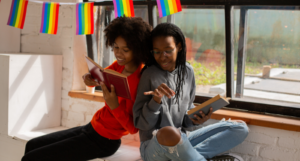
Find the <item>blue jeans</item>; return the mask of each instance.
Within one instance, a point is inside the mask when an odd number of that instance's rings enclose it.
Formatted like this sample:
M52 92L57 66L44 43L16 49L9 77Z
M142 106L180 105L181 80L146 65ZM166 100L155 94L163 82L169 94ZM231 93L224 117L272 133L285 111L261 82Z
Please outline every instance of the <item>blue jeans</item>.
M219 122L199 129L191 132L188 136L184 133L181 132L181 138L180 142L176 145L172 147L160 145L157 140L155 134L152 139L141 143L140 149L142 157L144 161L166 161L170 160L175 161L206 161L206 159L211 158L215 156L231 149L244 141L248 134L248 129L247 125L243 122L231 121L225 121L223 120Z

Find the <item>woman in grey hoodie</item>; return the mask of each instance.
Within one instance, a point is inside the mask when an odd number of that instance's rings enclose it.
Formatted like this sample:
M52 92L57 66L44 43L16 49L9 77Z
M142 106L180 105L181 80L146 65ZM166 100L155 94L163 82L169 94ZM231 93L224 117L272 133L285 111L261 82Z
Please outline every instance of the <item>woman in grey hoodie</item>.
M209 119L212 112L212 108L208 116L201 112L198 114L202 117L195 115L196 119L190 119L187 114L187 111L194 107L193 103L195 96L195 79L193 69L186 61L186 48L184 36L182 32L176 25L169 23L161 23L151 32L152 40L152 50L148 57L148 61L145 65L138 88L136 99L133 109L134 121L135 126L139 129L141 144L140 150L142 158L146 161L165 161L169 160L178 161L206 161L206 159L211 158L232 148L241 143L245 139L248 134L248 127L244 122L232 121L224 121L204 127L189 133L186 129L194 126L198 126Z

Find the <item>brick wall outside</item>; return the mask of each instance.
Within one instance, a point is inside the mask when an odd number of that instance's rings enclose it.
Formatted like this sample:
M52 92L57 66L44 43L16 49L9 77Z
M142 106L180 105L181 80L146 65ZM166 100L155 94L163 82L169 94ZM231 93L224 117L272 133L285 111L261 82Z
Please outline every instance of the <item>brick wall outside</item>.
M94 113L99 109L104 106L104 103L96 102L81 99L69 98L68 93L72 87L73 65L74 53L73 49L74 29L75 27L73 6L65 5L60 6L58 31L57 35L48 35L39 33L41 19L42 5L35 3L29 3L28 8L27 15L24 27L21 33L21 53L38 53L63 55L63 65L62 72L63 70L62 85L62 126L68 127L72 127L84 125L90 122ZM229 151L241 154L246 161L300 161L300 133L276 129L254 126L249 125L250 131L249 135L243 143ZM130 139L139 140L138 135L129 135L125 138ZM214 120L210 120L207 124L217 122ZM63 2L62 0L58 2ZM65 1L72 2L67 0Z

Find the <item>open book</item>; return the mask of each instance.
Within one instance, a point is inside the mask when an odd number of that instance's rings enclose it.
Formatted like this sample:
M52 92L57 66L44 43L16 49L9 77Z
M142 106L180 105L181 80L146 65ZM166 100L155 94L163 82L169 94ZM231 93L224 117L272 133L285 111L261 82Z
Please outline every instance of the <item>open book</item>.
M116 95L127 99L132 99L131 97L130 90L127 78L127 76L125 75L110 69L105 69L88 57L86 57L86 61L91 75L98 83L102 82L105 84L109 91L111 91L111 83L115 88Z
M230 98L225 98L219 95L218 95L214 97L195 107L187 112L187 113L189 117L194 119L195 118L194 116L195 114L201 117L201 115L199 113L201 110L206 116L209 112L211 107L213 108L213 112L229 104L229 102Z

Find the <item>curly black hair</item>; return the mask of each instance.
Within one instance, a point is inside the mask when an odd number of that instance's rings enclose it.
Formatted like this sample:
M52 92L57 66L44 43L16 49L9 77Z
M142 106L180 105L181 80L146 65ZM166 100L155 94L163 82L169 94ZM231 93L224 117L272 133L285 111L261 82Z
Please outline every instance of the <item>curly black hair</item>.
M180 42L183 49L178 52L176 60L176 64L177 72L178 76L176 81L175 79L176 84L176 88L175 93L176 103L178 103L180 95L180 92L182 95L183 91L182 89L183 87L184 82L185 84L184 77L186 74L186 44L184 35L179 27L171 23L161 23L154 28L151 33L152 44L150 49L152 50L153 48L153 39L157 37L164 36L164 37L171 36L174 38L176 44L177 46ZM142 72L148 67L152 65L157 65L157 63L152 53L147 53L147 56L148 60L147 60L143 69Z
M150 53L149 47L150 49L151 37L150 39L152 27L141 18L139 17L119 17L115 19L105 28L104 32L106 39L106 47L111 46L113 46L114 43L116 38L120 36L125 40L129 49L132 50L134 61L136 64L145 63L147 54Z

